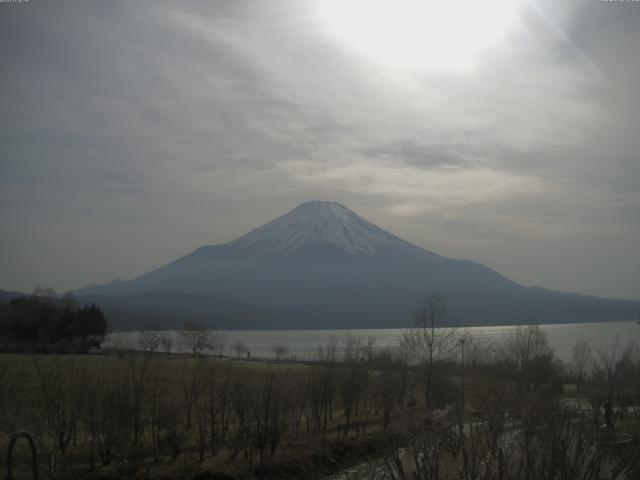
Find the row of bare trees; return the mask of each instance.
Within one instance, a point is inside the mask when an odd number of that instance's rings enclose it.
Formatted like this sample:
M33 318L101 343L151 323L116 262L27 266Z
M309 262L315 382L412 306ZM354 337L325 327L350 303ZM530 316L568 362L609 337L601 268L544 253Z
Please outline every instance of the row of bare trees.
M115 337L112 343L118 349L136 349L147 352L163 352L167 354L182 352L186 352L194 356L206 354L222 357L225 353L228 343L227 334L208 330L202 325L190 322L185 322L175 336L170 332L166 332L149 330L140 332L134 344L129 344L122 338ZM229 346L230 352L237 358L250 357L250 351L246 344L240 339L236 339ZM277 343L272 346L270 350L277 361L286 357L289 352L288 345Z

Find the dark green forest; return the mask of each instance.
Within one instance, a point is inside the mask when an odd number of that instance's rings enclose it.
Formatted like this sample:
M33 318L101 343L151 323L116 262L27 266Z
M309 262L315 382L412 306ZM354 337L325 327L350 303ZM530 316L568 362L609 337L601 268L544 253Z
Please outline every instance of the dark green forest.
M81 305L69 294L64 297L33 295L12 299L6 303L0 302L0 348L5 351L30 351L57 352L62 351L83 352L92 347L100 347L107 331L107 321L100 307L93 304Z

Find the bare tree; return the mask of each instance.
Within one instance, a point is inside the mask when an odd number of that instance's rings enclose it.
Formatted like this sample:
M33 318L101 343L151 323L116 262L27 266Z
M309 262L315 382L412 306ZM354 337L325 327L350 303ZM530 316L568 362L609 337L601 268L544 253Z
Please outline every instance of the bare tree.
M570 367L570 373L574 380L579 393L582 389L582 386L586 380L588 365L591 359L592 350L588 343L583 338L574 345L572 355L572 359Z
M363 358L369 362L373 361L376 351L376 338L372 335L370 335L362 340L362 354Z
M151 354L157 350L160 344L161 337L157 332L149 331L141 331L138 336L137 342L140 349L149 354Z
M235 354L237 358L239 358L243 355L249 350L242 340L237 340L232 343L231 348L232 350Z
M168 356L170 355L172 347L173 347L173 339L170 335L166 334L162 334L164 335L161 335L159 340L160 344L167 355Z
M180 380L180 384L183 396L184 420L185 418L184 429L185 438L190 439L192 438L195 417L198 412L198 404L200 399L204 392L206 381L205 361L202 359L193 361L189 360L184 362L181 369L182 373Z
M333 405L337 390L338 376L337 372L338 338L333 334L329 339L328 344L324 347L322 346L318 347L318 359L323 365L322 370L320 390L322 417L323 434L327 432L328 421L333 419Z
M276 357L276 361L278 361L289 353L289 349L286 345L282 344L276 344L271 347L271 351L274 355Z
M639 384L638 373L640 362L640 352L632 340L625 348L621 348L617 337L612 347L602 350L596 350L596 355L590 377L585 387L586 395L593 411L593 420L597 425L602 408L604 407L608 425L614 422L613 416L614 412L619 416L623 417L633 400L635 387ZM606 409L610 410L607 416Z
M431 407L432 394L433 366L436 359L442 358L450 352L454 344L454 330L447 325L447 306L445 297L441 295L431 295L428 302L417 311L415 327L404 332L402 337L401 344L410 357L417 358L426 364L426 396L427 406Z
M36 377L36 391L31 408L37 414L36 418L41 440L49 458L49 469L52 476L63 472L67 466L67 452L69 448L78 424L82 405L85 399L85 385L87 377L86 365L72 357L70 359L57 356L48 363L35 355L32 359Z
M378 354L375 359L375 365L378 375L374 376L374 387L373 392L378 408L382 411L383 421L383 427L385 430L388 428L395 405L401 396L399 393L402 387L402 375L396 361L394 361L392 349L386 349Z
M130 473L134 472L142 458L141 452L144 445L145 431L148 421L146 412L149 401L150 387L150 374L153 359L149 356L141 356L131 353L126 357L129 369L126 381L126 390L120 400L125 406L121 426L128 433L124 438L126 442L125 458Z
M254 390L253 427L253 434L255 445L261 461L263 461L267 450L272 458L273 457L284 433L287 428L287 422L290 411L290 399L288 395L289 391L283 383L284 376L278 374L272 368L263 373L259 374Z
M523 394L525 390L531 392L536 390L546 381L551 379L559 370L559 366L549 345L546 332L537 325L520 325L513 330L505 340L501 348L502 359L515 371L516 386L519 395Z
M60 299L65 308L70 309L77 309L78 305L78 302L73 292L70 291L65 293L60 296Z
M234 376L230 362L226 362L222 364L211 363L205 373L205 399L203 407L204 413L203 420L208 421L207 429L209 438L209 447L211 456L215 456L225 445L231 422L233 410L230 390L230 386Z
M51 298L55 298L58 296L57 295L56 291L52 288L48 287L44 287L40 285L37 285L33 291L33 295L38 297Z
M352 421L358 417L361 401L368 384L369 377L367 367L364 361L365 350L362 345L362 338L351 335L347 335L345 340L344 357L343 363L340 367L339 374L340 398L345 419L343 434L346 439L352 425Z
M183 347L191 352L195 356L200 352L210 347L210 336L208 331L201 325L189 322L186 322L183 326L179 333L180 337L180 342Z
M215 332L211 335L210 344L210 348L214 353L217 357L222 357L227 343L227 337L224 333L220 332Z

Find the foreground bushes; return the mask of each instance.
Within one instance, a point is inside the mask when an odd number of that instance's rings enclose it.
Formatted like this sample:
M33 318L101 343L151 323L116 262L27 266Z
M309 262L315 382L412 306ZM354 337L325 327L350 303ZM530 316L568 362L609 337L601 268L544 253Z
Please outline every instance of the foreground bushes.
M248 476L274 475L274 471L307 472L307 476L327 474L357 461L371 478L414 479L561 479L636 478L640 410L640 356L636 347L597 353L579 370L575 365L563 366L554 358L540 329L523 326L498 345L479 345L470 338L425 335L430 343L414 349L375 350L372 343L352 337L341 343L334 340L319 351L317 361L307 364L252 362L216 358L173 356L148 352L121 352L119 356L1 355L0 360L0 431L5 434L25 427L37 436L43 470L49 478L80 478L93 471L128 479L150 471L187 479L203 468ZM576 382L580 370L580 391L572 395L563 394L563 385ZM431 355L434 337L450 343L438 346L439 355ZM353 448L353 439L359 439L358 448Z
M19 429L28 429L36 434L49 476L62 476L71 470L77 475L77 469L91 471L102 467L115 468L123 475L132 475L142 467L157 464L172 464L176 469L182 461L200 462L213 458L249 465L266 462L281 451L311 442L334 441L366 433L367 423L386 415L388 424L390 403L397 403L397 399L380 399L387 393L380 382L387 378L370 370L363 358L355 350L347 363L332 362L312 366L233 361L228 359L197 358L130 352L116 356L96 356L2 355L0 370L0 430L6 434Z

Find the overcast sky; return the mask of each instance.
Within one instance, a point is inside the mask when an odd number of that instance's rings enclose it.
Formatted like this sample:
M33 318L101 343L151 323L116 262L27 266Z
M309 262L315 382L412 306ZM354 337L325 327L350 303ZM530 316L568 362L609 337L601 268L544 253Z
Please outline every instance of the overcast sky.
M403 238L442 255L478 261L525 285L640 300L640 2L520 0L503 31L473 53L446 47L492 19L459 6L460 24L445 25L443 40L411 31L408 41L399 25L370 24L365 1L343 6L362 9L349 17L334 5L304 0L212 1L34 1L0 4L0 288L30 291L39 283L61 291L143 274L203 245L226 242L310 199L335 200ZM407 18L422 22L419 14L409 11ZM366 26L378 36L367 37ZM435 26L425 19L425 31Z

